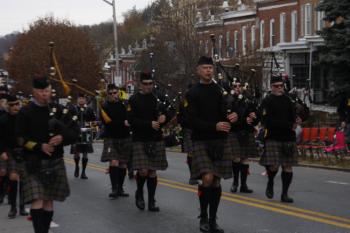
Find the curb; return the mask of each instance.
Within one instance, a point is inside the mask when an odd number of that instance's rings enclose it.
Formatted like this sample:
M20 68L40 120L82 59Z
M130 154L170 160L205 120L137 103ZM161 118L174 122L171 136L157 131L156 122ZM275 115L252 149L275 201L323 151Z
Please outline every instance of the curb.
M301 167L305 167L319 169L330 170L335 171L350 172L350 168L343 168L339 167L327 166L315 164L304 163L300 163L296 166ZM168 149L165 151L177 153L182 153L181 150L173 149ZM254 158L250 158L250 161L258 163L259 161L259 159Z

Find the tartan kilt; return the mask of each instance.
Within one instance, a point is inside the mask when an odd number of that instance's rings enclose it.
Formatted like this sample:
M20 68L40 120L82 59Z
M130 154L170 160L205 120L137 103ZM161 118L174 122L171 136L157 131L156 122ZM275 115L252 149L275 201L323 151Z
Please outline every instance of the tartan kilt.
M192 130L191 130L187 128L183 128L183 133L182 131L183 137L183 152L186 153L192 153L193 151L193 143L191 138Z
M121 162L126 163L130 160L132 148L131 147L131 138L129 137L127 138L120 139L112 138L105 138L104 141L103 151L101 157L101 162L108 162L112 160L117 160Z
M265 166L296 166L298 163L298 156L296 142L281 142L273 140L267 139L265 143L265 151L262 155L260 159L260 165ZM294 149L290 150L293 152L292 153L291 155L287 155L283 150L283 146L287 145L288 144Z
M133 169L136 170L146 169L147 170L166 170L168 166L166 155L165 145L164 141L142 142L137 141L139 142L133 142L132 145L132 159ZM147 143L155 143L155 147L154 156L150 157L146 154L145 147L146 142Z
M240 154L239 152L239 157L242 159L254 158L258 157L258 150L257 146L255 142L255 138L253 133L252 132L248 132L243 134L241 133L236 134L237 139L239 146Z
M201 176L206 173L214 173L215 176L225 179L232 178L232 148L227 139L216 139L217 140L199 141L194 141L193 144L192 169L191 174L191 178L196 179L201 179ZM222 160L212 161L209 157L207 147L207 143L220 143L224 140L224 152Z
M22 180L23 182L23 195L24 203L30 203L35 200L44 200L63 201L70 195L70 191L64 161L61 157L59 163L57 172L57 176L55 182L47 186L43 185L38 175L36 174L29 174L24 166L24 172Z
M70 154L83 153L92 153L94 152L93 148L92 143L80 144L79 143L71 145L70 152Z
M12 155L7 156L9 157L7 161L1 160L0 158L0 170L2 170L6 171L7 174L15 172L15 173L19 173L19 168L20 168L17 164L15 160L10 156Z

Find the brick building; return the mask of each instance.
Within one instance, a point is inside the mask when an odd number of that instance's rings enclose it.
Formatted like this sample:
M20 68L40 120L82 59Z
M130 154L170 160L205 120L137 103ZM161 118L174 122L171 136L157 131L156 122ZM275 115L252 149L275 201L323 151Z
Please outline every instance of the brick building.
M210 34L214 34L217 42L218 54L227 65L234 60L240 60L251 57L260 57L262 61L261 64L262 84L264 89L268 91L271 68L272 53L275 55L279 68L272 67L272 71L284 73L291 80L292 86L301 89L311 87L313 98L315 102L323 102L327 93L328 85L326 77L328 72L326 68L317 66L318 55L317 48L323 44L323 39L316 33L324 27L323 13L315 10L319 0L255 0L253 4L244 4L244 2L237 0L235 7L228 6L228 1L222 1L222 11L216 15L212 15L205 20L200 19L196 26L198 36L203 52L211 56L212 52L211 44L208 43Z

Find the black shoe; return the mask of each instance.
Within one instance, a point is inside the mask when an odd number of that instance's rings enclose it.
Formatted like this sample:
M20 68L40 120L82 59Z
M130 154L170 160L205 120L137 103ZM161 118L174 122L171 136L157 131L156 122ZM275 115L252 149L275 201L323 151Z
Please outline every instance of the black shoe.
M290 197L287 195L289 194L282 194L281 197L281 202L289 203L293 203L295 201Z
M123 188L119 188L121 189L118 189L117 195L121 197L129 197L129 194L125 192Z
M111 190L113 191L109 194L109 198L112 200L117 199L118 198L118 194L116 190Z
M74 173L74 177L78 178L79 176L79 172L80 174L79 169L79 167L76 167Z
M273 185L269 184L268 183L266 190L266 192L265 193L267 198L272 199L274 195Z
M216 219L213 219L209 220L209 223L210 233L224 233L224 230L218 226L217 221L216 223Z
M25 210L25 206L24 205L20 205L19 212L20 215L23 216L27 216L30 214Z
M148 210L152 212L159 212L160 211L159 206L158 208L155 204L155 201L151 202L149 202L148 205Z
M83 179L88 179L88 178L85 173L82 173L80 178Z
M189 184L192 185L197 185L198 184L198 180L190 178L189 180Z
M11 208L8 214L8 218L11 219L15 218L17 214L17 208L15 207L11 207Z
M249 189L248 186L241 186L240 188L240 192L243 193L253 193L253 190Z
M209 233L210 232L209 221L208 222L208 217L200 217L200 231L205 233Z
M145 203L144 199L143 194L139 194L138 190L137 192L136 190L135 197L135 202L138 209L143 210L145 209Z
M238 189L238 185L234 185L234 183L231 187L230 191L233 193L236 193Z

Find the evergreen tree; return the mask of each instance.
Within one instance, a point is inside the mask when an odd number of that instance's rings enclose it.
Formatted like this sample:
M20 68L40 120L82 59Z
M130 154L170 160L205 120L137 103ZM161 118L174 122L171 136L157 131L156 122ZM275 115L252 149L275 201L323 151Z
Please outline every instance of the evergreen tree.
M331 68L330 82L334 83L334 93L336 96L345 92L350 93L350 78L349 74L350 66L350 0L322 0L318 6L317 10L325 12L325 27L319 32L325 41L325 46L320 49L320 63L327 65Z

